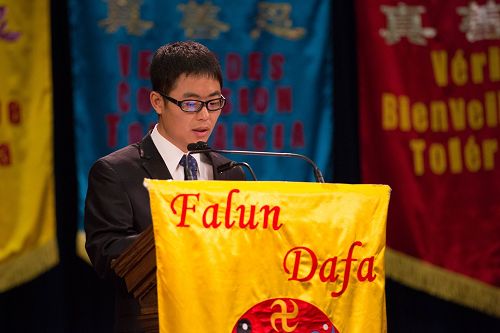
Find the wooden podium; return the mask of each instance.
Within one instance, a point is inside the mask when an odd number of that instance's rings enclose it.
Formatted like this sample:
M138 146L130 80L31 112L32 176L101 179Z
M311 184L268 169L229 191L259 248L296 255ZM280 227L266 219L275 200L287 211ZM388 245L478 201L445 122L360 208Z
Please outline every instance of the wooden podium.
M134 243L122 254L118 258L112 262L112 268L118 276L124 279L128 292L132 294L139 303L141 310L138 316L138 321L146 333L159 332L158 315L157 289L156 268L156 258L153 228L152 225L147 229L141 233Z

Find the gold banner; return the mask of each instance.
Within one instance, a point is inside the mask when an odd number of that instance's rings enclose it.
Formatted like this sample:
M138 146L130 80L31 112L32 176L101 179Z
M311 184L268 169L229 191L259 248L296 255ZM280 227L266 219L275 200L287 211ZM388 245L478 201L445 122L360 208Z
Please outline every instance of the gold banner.
M46 271L58 263L55 216L52 123L52 99L49 0L40 1L7 1L0 5L0 180L0 292L6 290L29 280Z
M386 332L385 295L385 272L384 263L386 218L390 189L383 185L352 185L284 182L236 182L196 181L188 182L145 180L150 194L156 245L159 313L160 332L199 332L208 329L214 332L278 331L283 332Z

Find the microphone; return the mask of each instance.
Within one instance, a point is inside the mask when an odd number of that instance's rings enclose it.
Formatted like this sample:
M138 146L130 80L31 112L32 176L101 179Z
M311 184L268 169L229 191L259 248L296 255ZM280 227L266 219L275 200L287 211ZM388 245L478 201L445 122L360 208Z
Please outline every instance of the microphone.
M195 143L191 143L187 145L187 148L189 152L208 152L213 150L208 146L207 142L199 141Z
M244 162L239 162L231 161L218 167L217 168L217 172L221 174L222 173L231 169L238 166L242 166L247 168L253 179L255 181L257 180L256 176L253 170L248 163ZM190 143L187 147L188 151L187 155L191 154L198 153L219 152L209 147L207 143L202 141L199 141L195 143ZM186 168L184 170L186 180L192 180L193 176L191 175L191 171Z
M251 155L270 156L283 157L298 158L306 161L313 169L314 175L317 183L325 183L323 176L321 172L315 163L309 158L304 155L293 153L268 152L250 151L236 150L214 149L210 148L206 142L200 141L198 142L189 144L188 147L189 153L203 153L211 151L224 154L224 153L233 154ZM252 170L251 171L255 181L256 179ZM241 165L245 165L242 162ZM250 170L252 169L248 166Z
M257 179L255 174L253 170L248 163L244 162L239 162L231 161L227 163L218 167L217 170L217 172L221 174L226 171L230 170L235 167L239 166L243 166L247 168L249 171L254 181L258 180Z

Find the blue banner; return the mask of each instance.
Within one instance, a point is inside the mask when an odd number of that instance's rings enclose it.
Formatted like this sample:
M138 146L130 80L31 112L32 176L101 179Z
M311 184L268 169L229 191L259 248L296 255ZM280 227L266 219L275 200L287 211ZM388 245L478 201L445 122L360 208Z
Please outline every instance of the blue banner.
M96 159L140 139L156 123L157 117L149 103L149 64L153 53L160 45L179 40L195 40L201 42L217 54L222 66L224 77L223 94L228 102L212 134L210 144L214 148L227 149L290 152L304 154L316 162L321 170L325 170L331 159L332 123L332 46L330 42L330 0L300 1L238 1L220 0L204 1L102 0L86 1L70 0L77 171L82 215L89 168ZM270 157L253 157L230 155L232 159L248 162L254 170L259 180L277 180L306 181L314 179L312 169L304 161Z

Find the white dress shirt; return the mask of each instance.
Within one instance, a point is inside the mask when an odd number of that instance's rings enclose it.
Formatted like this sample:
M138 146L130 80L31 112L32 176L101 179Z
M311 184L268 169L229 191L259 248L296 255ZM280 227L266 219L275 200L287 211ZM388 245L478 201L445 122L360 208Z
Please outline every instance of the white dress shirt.
M157 129L158 124L156 124L151 134L153 142L160 154L174 180L184 180L184 167L178 164L184 154L182 150L177 147L161 135ZM197 176L199 180L213 180L213 169L206 156L201 154L193 154L192 156L196 159L198 166L198 172Z

